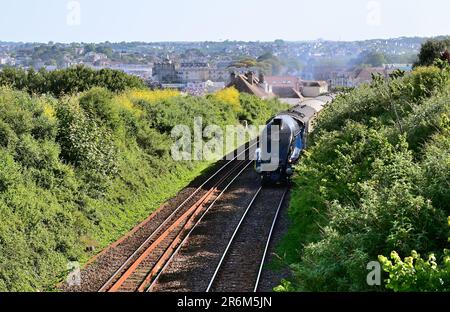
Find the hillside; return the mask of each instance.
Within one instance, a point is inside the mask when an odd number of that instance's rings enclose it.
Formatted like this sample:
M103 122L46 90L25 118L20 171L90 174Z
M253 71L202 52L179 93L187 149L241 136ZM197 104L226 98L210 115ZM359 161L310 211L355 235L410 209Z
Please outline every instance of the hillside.
M89 90L79 94L78 86L66 91L40 90L42 95L29 85L21 85L22 92L7 86L0 87L0 291L42 291L54 289L55 284L66 276L68 261L78 261L81 265L104 247L117 239L146 217L163 202L174 195L209 166L210 162L176 161L171 158L170 151L173 140L170 135L172 127L178 124L192 125L194 117L201 116L205 125L214 124L221 126L237 124L242 117L257 125L285 107L276 101L266 102L228 89L207 97L186 97L174 91L150 91L145 89L109 90L93 86L88 82L78 80L77 84ZM58 74L70 80L77 70L51 74L55 80ZM40 83L41 86L57 86L64 82ZM117 86L109 79L105 87ZM122 76L111 74L123 82Z
M292 199L289 212L292 223L289 233L279 251L294 272L294 279L283 282L278 291L380 291L388 289L398 291L450 291L450 253L443 248L448 248L450 204L450 68L443 62L438 60L435 67L417 67L410 76L404 76L398 72L388 80L376 79L372 85L366 85L340 96L320 117L311 147L297 168ZM369 272L366 268L370 261L381 261L384 272L382 286L369 286L366 281Z

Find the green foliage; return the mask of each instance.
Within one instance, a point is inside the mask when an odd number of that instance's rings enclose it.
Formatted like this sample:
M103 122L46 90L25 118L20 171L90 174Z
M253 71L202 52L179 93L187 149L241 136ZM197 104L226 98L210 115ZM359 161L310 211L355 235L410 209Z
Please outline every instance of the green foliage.
M433 95L445 97L444 91L447 92L449 88L448 83L450 76L450 70L441 70L436 67L419 67L411 75L397 79L393 78L387 80L376 80L374 84L361 86L357 91L344 93L337 98L334 105L329 107L321 116L320 122L318 126L317 135L321 134L321 129L325 129L326 131L342 129L346 122L350 120L365 124L374 126L394 123L397 129L402 130L403 120L408 115L410 119L415 116L410 114L414 110L418 110L423 105L422 100L425 100ZM433 115L426 117L431 119Z
M242 110L240 111L239 120L247 120L251 124L257 125L261 125L266 124L269 119L275 115L279 111L288 109L290 107L287 105L282 103L275 99L274 100L264 101L256 97L249 95L245 93L240 93L240 99Z
M391 254L392 261L382 255L378 257L385 271L390 274L386 282L387 288L397 292L410 292L414 291L431 292L446 292L450 291L450 250L445 249L443 255L443 264L438 266L436 257L433 253L429 255L427 260L423 259L414 249L410 257L406 257L403 262L397 252L393 251ZM450 227L450 216L447 223Z
M447 242L446 216L449 212L450 161L449 146L449 104L450 76L447 68L416 68L412 75L393 77L387 80L377 80L371 85L367 85L341 95L321 114L309 149L297 167L290 211L292 226L281 247L280 254L286 254L285 260L293 269L295 278L290 281L291 289L311 291L366 291L383 290L383 288L368 286L366 282L366 264L395 249L400 254L410 254L411 250L440 257ZM427 282L418 282L412 290L426 289ZM424 269L424 275L435 269L431 267Z
M13 156L6 152L2 150L0 153L0 192L3 192L14 186L20 178L20 173L18 172L19 168L15 162Z
M111 129L101 125L101 123L93 118L89 110L85 113L80 107L82 102L86 100L86 96L80 97L80 106L73 102L63 103L59 106L57 115L59 120L57 141L61 147L61 158L65 161L84 170L97 173L106 176L114 175L117 171L116 165L117 153L117 149L115 145ZM112 114L103 112L104 116Z
M239 60L230 65L229 67L244 68L255 68L259 70L266 75L279 75L285 65L283 61L282 61L277 57L269 52L262 55L255 59L246 57ZM294 67L298 67L298 64L294 64Z
M170 137L171 127L183 123L192 129L194 117L202 116L204 125L217 124L221 127L238 124L242 113L251 115L253 123L263 123L274 111L285 107L277 102L269 102L247 96L236 98L244 103L231 103L221 98L211 97L183 97L173 91L154 91L135 89L117 94L103 88L93 88L82 93L57 99L44 95L38 96L0 86L0 291L21 291L52 290L55 284L63 278L69 261L78 261L82 263L95 254L90 251L94 246L97 252L126 233L169 198L175 195L211 164L207 162L175 161L169 153L174 139ZM238 113L235 109L237 104L241 108Z
M108 69L102 69L98 71L84 66L77 66L62 70L46 71L44 68L37 72L33 69L27 70L15 68L5 68L0 71L0 86L9 86L16 89L26 91L32 94L50 94L57 97L65 95L70 95L86 91L94 87L100 87L105 88L113 92L121 92L127 89L138 88L144 88L145 84L140 78L128 75L120 71Z
M382 53L374 51L365 51L367 52L363 52L359 57L359 59L357 62L361 65L369 65L375 67L381 67L382 65L387 63L387 61L386 56Z
M280 285L274 288L274 292L294 292L295 290L295 289L292 285L292 283L287 280L282 280Z
M392 261L382 256L379 257L384 269L389 275L386 287L396 292L450 292L450 250L445 250L444 265L438 266L436 258L434 254L430 254L427 260L423 259L416 251L413 251L410 257L405 257L404 262L396 252L391 252L391 257Z
M441 40L431 39L425 42L422 46L418 57L419 59L415 66L429 66L433 64L436 59L441 57L441 54L447 50L450 50L450 38Z
M104 124L111 128L115 128L119 121L118 111L112 102L113 95L105 89L99 88L93 88L87 92L82 95L79 100L80 105L88 117L96 120L100 123Z

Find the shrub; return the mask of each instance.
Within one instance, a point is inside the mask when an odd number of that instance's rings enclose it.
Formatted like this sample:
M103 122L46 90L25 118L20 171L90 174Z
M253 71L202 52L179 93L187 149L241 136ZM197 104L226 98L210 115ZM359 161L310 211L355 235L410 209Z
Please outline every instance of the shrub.
M216 93L212 95L213 98L228 105L230 105L235 112L240 112L242 109L240 103L240 95L238 91L233 87L229 88L227 88L216 92Z
M72 95L80 92L84 92L94 87L102 87L114 92L122 92L128 89L138 88L140 89L145 88L145 84L140 78L126 74L120 71L108 69L103 69L98 71L84 66L71 67L71 68L52 71L47 71L43 69L37 72L32 69L28 70L13 68L4 68L0 73L0 86L9 86L16 89L26 91L32 94L50 94L54 96L59 97L66 95Z
M390 274L386 282L386 288L398 292L415 292L419 291L424 292L446 292L450 291L450 250L444 249L443 264L438 266L435 254L430 254L427 260L423 259L417 252L413 250L410 257L406 257L403 262L396 251L391 253L391 257L392 261L383 256L379 256L379 259L382 264L385 271ZM447 223L450 227L450 216Z
M0 147L8 148L9 147L15 144L18 140L18 139L15 133L9 125L10 124L5 123L4 121L0 120Z
M12 156L7 152L1 149L0 150L0 193L5 191L9 188L13 186L20 181L21 177L20 172L20 168L15 162Z
M112 99L112 94L105 89L99 88L93 88L80 96L79 100L79 104L86 114L90 119L97 120L101 124L103 124L110 128L115 129L119 126L119 117L116 108L113 104Z
M151 104L180 96L180 94L178 91L170 89L158 90L151 90L136 89L129 91L126 95L131 101L135 103L141 101Z
M0 291L37 291L54 290L55 284L65 278L68 261L78 261L82 264L95 254L86 248L95 246L97 252L126 233L169 198L175 195L198 175L208 168L209 162L174 161L170 156L171 141L170 132L172 126L182 123L192 126L194 117L203 117L204 125L217 124L222 127L239 123L238 115L231 106L212 98L183 96L173 91L128 91L114 95L110 89L94 88L89 91L91 79L96 80L94 72L77 69L70 71L70 81L66 81L68 72L59 72L47 77L46 86L56 86L59 94L77 90L86 92L56 99L48 95L33 95L6 87L0 88ZM254 102L255 121L265 118L268 113L277 109L265 101L249 99ZM107 84L112 87L117 76L110 80L96 81L95 85ZM36 79L36 84L21 86L37 90L39 83ZM32 73L34 79L43 73Z
M60 153L59 146L53 142L49 141L38 141L33 139L31 135L25 135L21 137L19 142L16 147L15 160L20 163L23 167L27 168L46 169L52 170L55 165L59 162L59 155Z
M450 80L448 68L419 68L409 76L392 78L385 80L378 79L372 84L363 86L340 96L321 114L313 137L312 144L298 166L289 214L293 223L281 247L280 254L286 254L285 260L293 267L294 275L288 287L304 291L350 291L383 290L384 287L369 287L366 282L366 264L395 249L400 254L408 254L413 250L426 254L438 254L447 243L446 217L449 211L449 183L448 94ZM432 263L416 257L414 261L423 269L421 280L410 289L429 289L427 279L437 281ZM404 264L396 261L392 272L395 276L401 273ZM403 289L400 280L392 283L390 289ZM412 262L408 259L409 268Z
M391 257L392 261L381 255L379 259L383 266L383 268L389 275L386 286L387 288L396 292L446 292L450 291L450 251L446 249L445 253L444 266L438 266L436 258L434 254L430 254L427 260L423 259L416 251L412 251L411 256L407 257L403 261L396 252L391 252Z
M117 171L116 163L117 151L111 131L104 127L100 126L98 122L90 117L85 115L79 107L70 102L62 105L58 108L59 127L57 141L61 147L61 155L62 159L84 170L95 172L104 176L114 175Z
M405 78L405 83L410 85L411 89L407 93L412 92L411 94L414 100L419 100L426 97L429 97L437 92L442 92L447 85L450 78L450 72L447 70L442 70L436 67L417 67L413 72L411 76Z

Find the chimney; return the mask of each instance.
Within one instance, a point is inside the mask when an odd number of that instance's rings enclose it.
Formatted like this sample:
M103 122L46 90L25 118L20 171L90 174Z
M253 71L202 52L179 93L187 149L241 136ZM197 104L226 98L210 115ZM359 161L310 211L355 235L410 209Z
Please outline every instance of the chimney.
M236 78L236 74L233 70L230 74L230 79L232 83Z
M250 70L247 74L247 79L250 84L253 85L254 73L251 71Z
M265 78L263 73L261 71L259 74L259 82L260 84L264 84L265 82Z

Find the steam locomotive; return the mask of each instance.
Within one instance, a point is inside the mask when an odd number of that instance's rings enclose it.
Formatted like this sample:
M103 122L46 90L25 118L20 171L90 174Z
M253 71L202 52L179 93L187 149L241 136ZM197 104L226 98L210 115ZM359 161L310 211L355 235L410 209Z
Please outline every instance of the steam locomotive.
M258 146L255 157L255 170L261 176L262 184L264 185L285 184L289 182L294 172L294 166L298 161L302 153L307 146L308 136L313 130L315 120L320 112L327 105L333 101L335 95L327 95L305 100L298 105L285 112L280 114L269 120L264 130L259 139Z

